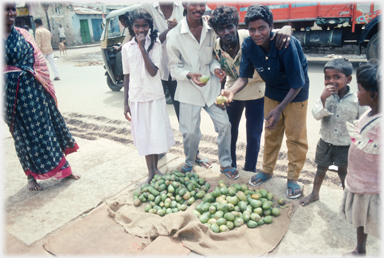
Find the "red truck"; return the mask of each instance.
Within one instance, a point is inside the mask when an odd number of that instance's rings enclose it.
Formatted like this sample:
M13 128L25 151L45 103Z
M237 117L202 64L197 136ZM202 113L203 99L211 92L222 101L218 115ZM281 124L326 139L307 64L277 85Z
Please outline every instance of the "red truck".
M367 59L374 58L381 58L380 52L381 48L380 43L380 33L379 26L381 26L381 3L377 2L297 2L286 1L288 2L273 2L267 3L257 2L258 4L267 6L271 9L274 19L274 27L279 28L285 25L290 25L293 29L293 35L299 39L303 48L318 47L329 47L333 48L351 44L359 46L356 54L360 54L365 47ZM220 5L234 6L238 9L240 16L240 27L245 25L244 18L248 7L254 3L248 2L236 2L232 3L228 2L216 2L212 1L207 3L208 7L213 10Z

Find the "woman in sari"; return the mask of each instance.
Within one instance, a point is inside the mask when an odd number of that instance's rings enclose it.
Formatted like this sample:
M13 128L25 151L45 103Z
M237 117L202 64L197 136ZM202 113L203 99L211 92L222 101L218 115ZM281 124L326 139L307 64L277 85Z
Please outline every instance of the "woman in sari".
M43 190L36 180L42 180L54 177L59 179L66 177L74 179L81 177L73 174L70 166L65 157L69 153L76 152L79 147L69 131L57 107L57 102L53 85L49 78L49 70L43 55L29 32L21 28L15 27L16 9L15 3L7 3L5 7L5 28L3 39L5 50L4 61L5 65L3 82L4 118L14 140L16 152L22 167L28 179L28 189L32 191Z

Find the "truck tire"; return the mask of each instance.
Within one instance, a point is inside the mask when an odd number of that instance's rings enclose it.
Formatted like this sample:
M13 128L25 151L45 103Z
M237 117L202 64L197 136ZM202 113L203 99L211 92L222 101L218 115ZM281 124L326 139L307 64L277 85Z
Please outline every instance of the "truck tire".
M121 86L114 84L112 80L108 74L107 77L107 83L109 88L113 91L120 91L122 87L123 86Z
M380 42L380 32L377 32L369 41L367 46L366 57L367 55L367 60L372 59L370 58L380 59L380 53L381 49Z

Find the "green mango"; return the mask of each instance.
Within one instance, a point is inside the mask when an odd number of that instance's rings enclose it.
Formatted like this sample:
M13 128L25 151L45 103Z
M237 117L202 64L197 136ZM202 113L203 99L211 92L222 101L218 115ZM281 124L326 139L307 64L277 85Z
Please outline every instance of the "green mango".
M195 202L195 198L194 197L190 197L192 198L188 199L188 204L191 205Z
M260 226L264 224L264 221L262 217L257 223L258 223L258 226Z
M269 193L268 191L266 199L270 201L272 200L274 196L273 195L270 191Z
M243 192L247 191L248 189L247 185L243 184L241 186Z
M261 218L259 214L255 213L251 213L250 218L252 220L258 222L260 219Z
M219 226L220 233L221 232L228 232L229 230L229 229L226 224Z
M222 211L217 211L215 214L215 219L218 219L223 218L224 214L224 212Z
M136 199L132 202L135 204L133 205L137 207L141 205L142 201L141 203L140 199Z
M220 232L219 227L217 224L211 224L210 229L215 233L219 233Z
M211 186L212 185L208 182L205 182L204 186L208 189L206 190L209 190Z
M184 201L185 200L189 200L191 197L191 193L187 191L183 196Z
M187 209L187 205L183 204L179 206L178 210L181 211L185 211Z
M201 214L200 212L196 210L192 210L193 215L194 213L198 218L202 215Z
M205 195L205 191L201 191L203 190L200 191L196 193L196 198L198 199L202 199L204 196Z
M216 188L211 192L213 193L211 193L214 198L216 198L220 196L221 194L220 190L218 189L220 188Z
M279 206L280 205L284 205L286 202L284 198L280 198L278 201Z
M227 199L228 203L230 203L234 205L237 205L238 201L238 198L235 196L228 196Z
M175 213L179 211L178 208L172 208L173 213Z
M216 208L220 211L226 212L228 209L228 204L224 203L219 203L218 207Z
M243 218L244 222L248 222L250 219L250 212L247 210L246 209L243 213Z
M268 200L268 202L263 202L262 205L262 209L265 210L269 210L271 208L271 204Z
M233 221L235 218L234 214L228 212L224 214L224 218L228 221Z
M156 214L157 210L153 208L147 211L149 212L147 213Z
M249 220L247 223L248 228L256 228L258 225L258 223L252 220Z
M215 218L211 218L211 216L207 223L213 225L211 224L216 224L216 219Z
M238 203L238 207L239 207L241 211L245 211L247 208L247 202L243 201L241 201Z
M213 205L212 204L209 208L209 212L212 214L216 213L216 207Z
M250 200L249 204L254 208L256 208L261 207L262 203L261 201L255 199L251 199L253 200Z
M269 215L267 217L266 215L263 219L264 223L269 224L273 222L273 217Z
M143 203L147 201L147 199L143 196L145 195L141 194L138 199L138 201L139 199L141 203Z
M171 183L169 186L168 184L168 193L174 193L175 191L175 189Z
M220 218L216 220L216 223L218 226L225 225L227 221L225 218Z
M187 186L188 191L191 191L195 189L195 186L191 181Z
M139 197L141 195L141 191L142 190L138 189L133 192L133 196Z
M227 195L228 193L228 188L226 187L221 187L220 189L220 193L223 195Z
M276 208L272 208L271 213L273 216L279 216L280 214L280 210L279 209L275 207Z
M212 194L211 193L207 193L203 198L203 201L206 202L213 202L214 200L214 198Z
M209 218L209 213L206 213L202 214L199 218L200 222L203 223L203 224L208 222Z
M226 224L230 231L231 230L235 228L233 227L235 227L233 222L231 221L227 221L227 223Z
M237 217L236 219L235 217L234 224L237 228L238 227L242 226L244 224L244 220L241 218Z
M232 186L228 188L228 194L231 196L235 196L237 191L236 192L236 188Z
M176 208L177 206L177 202L174 200L172 200L170 204L171 209L172 208Z
M156 214L162 216L166 215L165 214L165 211L161 209L157 210Z
M228 211L233 211L235 206L231 203L226 204L228 205Z
M187 191L187 189L185 188L181 188L177 194L181 196L183 196Z
M200 82L207 83L210 78L209 76L203 76L205 75L202 76L199 78Z
M219 106L220 105L224 103L228 100L227 97L220 95L216 98L216 102Z
M150 201L154 201L155 197L154 195L150 194L148 196L148 200Z
M268 194L267 190L264 189L260 189L259 192L262 198L266 198Z
M236 197L240 200L238 201L246 201L247 199L247 198L243 191L239 191L236 193Z
M205 202L202 207L202 211L205 212L209 211L209 207L212 205L209 203Z

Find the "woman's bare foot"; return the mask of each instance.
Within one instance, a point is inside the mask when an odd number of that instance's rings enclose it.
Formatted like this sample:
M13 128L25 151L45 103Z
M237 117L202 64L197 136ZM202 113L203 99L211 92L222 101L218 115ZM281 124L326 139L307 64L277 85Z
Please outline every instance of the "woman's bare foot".
M42 190L42 189L35 179L33 178L29 178L28 181L28 187L29 191L38 191Z
M319 200L319 196L317 195L316 197L313 192L311 194L303 198L300 202L301 205L304 206L305 206L311 203L312 202Z
M202 155L198 154L196 156L195 162L199 165L205 167L207 169L208 169L212 167L212 163L211 162L207 157L203 157Z
M71 179L77 180L78 179L81 177L80 175L71 173L71 174L66 177L66 178Z

